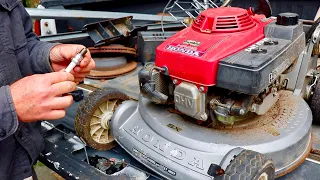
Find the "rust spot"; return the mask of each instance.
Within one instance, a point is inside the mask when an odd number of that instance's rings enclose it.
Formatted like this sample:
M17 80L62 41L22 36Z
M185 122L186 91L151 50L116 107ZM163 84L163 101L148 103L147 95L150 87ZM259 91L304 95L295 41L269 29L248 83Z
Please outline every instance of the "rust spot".
M135 48L126 47L119 45L109 45L111 46L107 46L95 47L97 48L92 47L88 48L90 52L93 56L96 54L113 54L130 55L137 56L137 52Z
M172 108L170 108L169 107L168 112L180 115L184 115L184 114L177 110Z
M129 61L126 66L122 67L118 69L107 71L101 71L91 70L89 76L88 74L87 78L95 79L99 79L103 78L105 79L109 79L124 75L134 70L137 66L137 62L133 61Z
M88 48L93 57L99 55L99 57L108 56L112 55L113 56L137 56L137 53L135 48L131 48L120 45L109 45L111 46L92 47ZM120 76L124 75L133 71L137 66L137 62L134 61L130 59L126 65L117 69L109 70L105 70L101 71L97 70L92 70L88 76L87 77L87 78L96 79L111 79Z
M126 36L129 36L130 34L129 30L126 24L116 24L115 26L118 31L120 31L120 33ZM114 30L113 31L114 33Z
M311 149L311 153L313 154L320 155L320 150L316 149Z
M257 129L257 127L261 127L262 128L258 130L263 130L270 131L270 129L284 128L287 127L288 120L289 120L292 115L291 115L296 109L296 103L297 97L292 96L292 92L288 91L280 91L279 94L279 99L276 103L265 115L259 116L255 115L251 116L246 120L236 123L232 126L228 126L224 125L223 128L217 126L218 129L241 129L239 130L247 129L245 130L252 129Z
M222 169L218 169L220 170L217 170L216 174L219 176L223 176L225 173L226 172Z
M229 134L235 137L239 137L239 142L244 132L247 132L249 138L253 138L257 140L266 138L266 136L271 136L275 137L281 135L281 129L285 129L288 128L291 118L296 114L298 101L300 101L299 97L293 96L291 91L279 91L279 99L276 103L265 115L259 116L253 114L245 120L238 122L231 126L222 124L218 122L215 125L213 122L213 125L207 124L207 126L203 125L205 127L209 130L219 131L222 133ZM196 123L194 120L190 122Z

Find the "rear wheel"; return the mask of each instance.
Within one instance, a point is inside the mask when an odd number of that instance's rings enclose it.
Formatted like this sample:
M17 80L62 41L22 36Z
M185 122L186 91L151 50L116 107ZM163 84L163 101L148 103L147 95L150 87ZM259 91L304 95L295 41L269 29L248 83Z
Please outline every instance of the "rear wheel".
M238 155L233 159L227 167L224 174L220 177L216 177L215 179L222 180L241 180L273 180L275 177L275 167L272 161L262 154L254 151L248 150L244 150Z
M310 103L309 103L313 116L313 124L315 124L320 125L320 83L317 83L317 84L313 92L313 94L310 100Z
M75 128L77 135L91 147L98 150L107 150L113 148L116 144L111 134L110 127L110 122L112 118L114 112L118 105L124 101L130 99L127 95L115 89L109 88L105 88L103 89L99 89L89 94L85 99L80 105L77 111L75 122Z

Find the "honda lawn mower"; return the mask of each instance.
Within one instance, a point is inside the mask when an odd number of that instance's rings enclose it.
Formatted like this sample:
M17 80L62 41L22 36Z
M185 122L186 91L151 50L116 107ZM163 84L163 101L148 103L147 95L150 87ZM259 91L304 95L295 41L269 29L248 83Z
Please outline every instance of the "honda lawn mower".
M113 139L130 154L143 164L165 178L172 179L272 179L285 175L299 166L309 154L312 144L311 127L312 121L319 121L320 86L316 84L318 79L317 63L319 52L320 19L311 26L304 25L296 13L282 13L272 18L269 2L260 0L259 8L244 9L235 7L210 8L200 13L190 26L172 36L157 47L155 62L146 64L139 74L140 96L138 102L129 100L125 94L113 89L100 89L90 94L83 104L79 107L79 111L91 113L78 113L76 122L81 129L83 139L90 145L99 149L110 149ZM90 123L86 123L87 117L92 117Z

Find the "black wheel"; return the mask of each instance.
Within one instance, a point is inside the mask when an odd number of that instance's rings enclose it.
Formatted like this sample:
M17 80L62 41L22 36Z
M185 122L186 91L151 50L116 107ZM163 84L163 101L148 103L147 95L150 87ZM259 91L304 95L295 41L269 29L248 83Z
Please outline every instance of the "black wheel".
M244 150L238 155L233 159L227 167L223 175L219 177L214 178L216 179L221 180L273 180L275 177L275 169L274 165L272 161L262 154L257 152L248 150Z
M309 105L311 109L313 117L313 124L315 124L320 125L320 83L317 83L315 88L313 92L313 94L310 99Z
M113 148L116 144L111 134L110 127L110 122L114 112L118 105L124 101L130 99L126 94L115 89L109 88L102 88L104 89L99 89L91 93L83 100L78 109L75 120L75 128L77 135L91 147L98 150L107 150Z

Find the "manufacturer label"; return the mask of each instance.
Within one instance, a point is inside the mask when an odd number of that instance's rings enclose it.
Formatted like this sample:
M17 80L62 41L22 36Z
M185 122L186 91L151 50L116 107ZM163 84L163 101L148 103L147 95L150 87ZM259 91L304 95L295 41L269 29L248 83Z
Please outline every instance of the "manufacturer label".
M182 131L182 128L179 127L170 123L171 124L167 124L167 128L168 127L178 132Z
M191 56L197 57L201 57L204 53L204 52L199 51L191 49L192 48L184 47L176 46L172 45L168 45L166 48L166 50L167 50L180 53L185 54Z
M157 167L157 168L161 168L164 171L168 173L173 176L176 176L176 172L165 166L156 161L150 157L149 157L146 155L142 153L138 150L135 148L132 149L132 150L134 154L135 155L139 157L141 157L148 161L149 162L153 165Z
M189 166L190 167L194 167L200 170L204 170L203 163L203 159L190 155L188 156L186 151L172 143L163 139L159 138L151 132L148 131L141 128L137 125L132 125L128 132L135 137L142 143L151 149L167 158L172 157L174 161L175 160L181 164L184 164ZM154 164L160 164L159 162L155 161L152 157L148 157L147 155L140 152L135 149L136 156L146 159L149 158L149 162L153 163ZM167 168L169 172L169 170L172 171ZM186 163L187 160L187 165Z
M195 107L194 108L195 104L195 99L193 99L189 97L182 94L176 93L175 92L174 99L176 104L178 104L178 105L188 109L194 109Z

